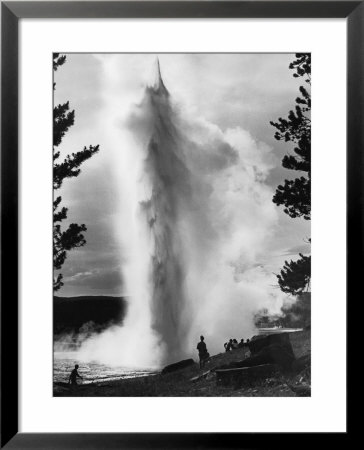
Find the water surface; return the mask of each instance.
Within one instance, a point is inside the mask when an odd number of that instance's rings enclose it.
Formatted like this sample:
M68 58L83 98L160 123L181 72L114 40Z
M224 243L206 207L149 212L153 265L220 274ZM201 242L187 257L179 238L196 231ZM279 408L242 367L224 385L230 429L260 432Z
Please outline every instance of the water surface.
M155 374L157 372L150 369L131 368L119 367L113 367L95 362L82 362L77 359L77 352L68 351L68 352L54 352L53 379L54 382L67 382L70 374L76 364L80 365L78 371L83 378L83 380L78 380L79 383L86 384L97 382L102 382L121 379L132 378Z

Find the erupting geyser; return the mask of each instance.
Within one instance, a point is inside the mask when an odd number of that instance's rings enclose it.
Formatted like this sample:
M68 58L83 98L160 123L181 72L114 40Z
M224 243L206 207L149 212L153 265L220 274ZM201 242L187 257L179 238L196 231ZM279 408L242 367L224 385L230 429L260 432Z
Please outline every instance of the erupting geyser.
M191 203L192 190L191 185L191 174L184 161L183 148L186 143L175 126L173 118L174 114L169 99L169 94L163 82L160 71L159 61L157 59L156 81L146 89L143 108L149 108L153 119L151 125L151 137L147 147L147 155L144 166L144 175L151 185L151 197L140 204L150 228L151 246L151 274L151 293L152 327L159 335L166 346L166 354L171 355L181 355L184 349L186 328L181 319L181 313L185 305L184 280L186 275L183 262L184 248L184 239L179 224L183 218L183 212L187 205Z
M127 291L130 296L128 314L124 323L88 340L81 349L81 357L115 365L152 367L194 356L199 334L204 334L210 353L221 352L223 343L230 337L248 337L254 330L252 318L255 311L268 303L277 292L270 293L274 275L265 271L259 263L266 240L270 237L277 218L271 199L272 191L264 182L270 168L268 147L255 141L248 132L239 128L229 129L225 131L201 118L192 118L175 104L163 81L158 59L153 80L145 89L140 104L131 106L117 133L122 134L123 152L127 152L130 161L134 161L132 169L121 163L120 176L130 193L123 220L129 220L129 232L124 231L123 244L124 259L123 277Z

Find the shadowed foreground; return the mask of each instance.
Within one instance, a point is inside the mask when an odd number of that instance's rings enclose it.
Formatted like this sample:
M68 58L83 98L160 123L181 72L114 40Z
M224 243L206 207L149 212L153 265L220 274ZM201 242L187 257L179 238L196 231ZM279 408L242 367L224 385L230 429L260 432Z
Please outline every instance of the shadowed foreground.
M189 397L200 396L272 396L276 397L299 396L303 395L300 389L304 385L311 385L310 367L298 373L292 374L277 372L268 377L257 380L252 380L243 387L219 386L216 382L216 375L212 370L216 368L244 358L245 349L238 349L231 352L219 354L211 357L202 371L197 362L190 366L172 373L120 380L102 383L94 383L73 388L58 386L54 385L54 396L80 396L91 397L96 396L107 397L112 396L123 397L129 396L133 397L144 396L169 396L174 397L185 396ZM295 357L299 358L310 354L311 344L310 330L290 334L290 339Z

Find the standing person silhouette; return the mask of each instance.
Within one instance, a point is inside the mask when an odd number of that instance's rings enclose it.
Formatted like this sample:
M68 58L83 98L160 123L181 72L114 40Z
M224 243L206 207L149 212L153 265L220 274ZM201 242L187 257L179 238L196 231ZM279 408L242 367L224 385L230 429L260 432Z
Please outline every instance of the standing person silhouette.
M228 343L227 342L226 350L227 352L231 350L232 350L233 346L233 339L230 339Z
M79 378L83 379L83 377L79 375L78 370L79 366L80 365L76 364L74 369L72 371L69 377L68 384L75 385L77 385L77 378Z
M197 345L197 349L199 353L199 361L200 369L203 368L204 365L209 356L207 349L206 344L204 341L204 336L200 336L200 341Z

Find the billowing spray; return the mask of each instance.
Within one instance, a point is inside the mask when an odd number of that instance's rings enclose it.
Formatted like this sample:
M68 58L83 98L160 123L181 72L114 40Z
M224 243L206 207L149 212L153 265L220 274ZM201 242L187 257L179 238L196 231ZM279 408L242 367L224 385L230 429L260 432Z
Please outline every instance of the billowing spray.
M187 357L193 357L199 334L205 336L210 353L222 351L224 342L231 337L250 337L254 330L252 318L255 311L280 294L270 292L274 277L257 263L262 256L259 252L272 234L277 218L271 199L272 191L263 183L270 168L268 148L255 142L247 132L238 128L224 131L200 118L187 117L175 104L162 79L159 61L157 61L153 81L145 88L142 100L137 106L133 106L123 124L123 144L128 143L129 159L133 164L128 174L124 171L130 193L129 206L124 208L124 218L129 217L129 233L124 233L123 250L126 255L123 267L123 275L130 298L128 315L122 327L114 327L86 342L79 353L81 357L111 364L139 367L155 367Z

